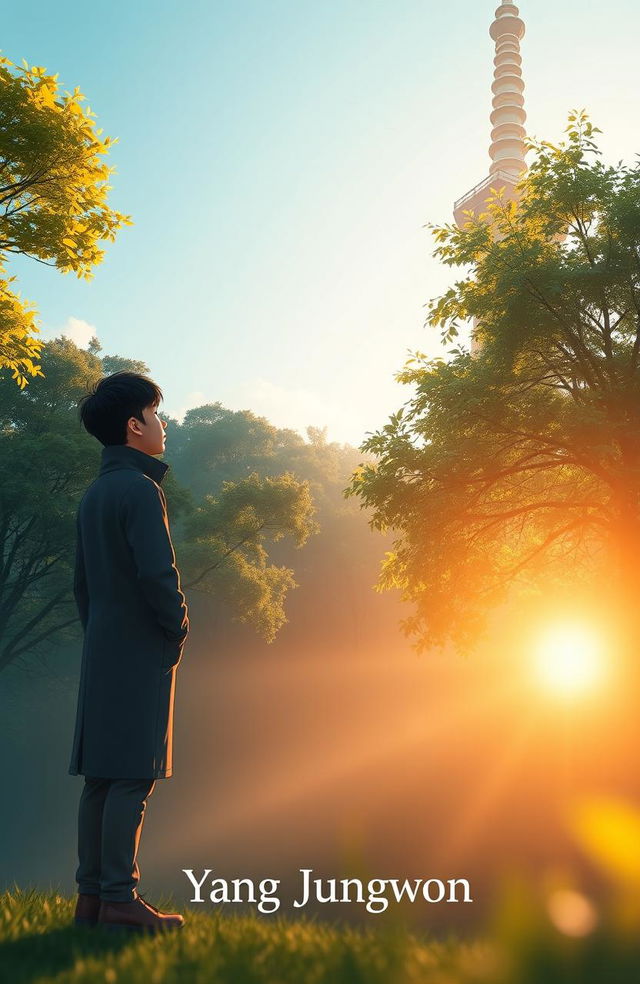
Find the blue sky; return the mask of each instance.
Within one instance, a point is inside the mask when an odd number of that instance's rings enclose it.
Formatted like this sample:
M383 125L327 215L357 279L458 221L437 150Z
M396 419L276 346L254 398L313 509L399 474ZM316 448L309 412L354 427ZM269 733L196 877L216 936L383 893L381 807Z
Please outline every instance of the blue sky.
M4 55L56 71L67 89L80 86L106 135L120 138L109 158L115 167L111 205L132 215L134 226L123 230L89 283L23 259L12 264L23 295L37 303L45 338L66 330L83 338L83 322L93 327L106 351L144 360L165 392L165 410L178 418L188 407L218 400L232 409L249 408L283 427L327 426L329 439L358 444L408 398L410 392L392 379L410 349L439 352L439 337L423 326L426 301L444 290L454 274L431 258L433 243L424 223L451 221L451 203L487 174L493 49L488 33L496 4L480 0L448 4L419 0L325 0L318 4L289 0L95 2L81 7L25 0L4 10L0 44ZM637 42L640 13L631 0L612 0L608 5L565 0L523 0L519 8L528 28L522 46L528 133L549 139L560 138L569 109L583 105L604 133L600 140L607 159L632 161L639 151Z

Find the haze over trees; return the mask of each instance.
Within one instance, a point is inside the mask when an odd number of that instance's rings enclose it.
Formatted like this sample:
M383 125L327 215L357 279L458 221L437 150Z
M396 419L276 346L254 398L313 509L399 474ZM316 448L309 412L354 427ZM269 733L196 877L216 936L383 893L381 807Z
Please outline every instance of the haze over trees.
M101 446L79 425L77 401L104 373L105 367L147 369L116 356L100 358L96 339L85 351L63 336L44 345L42 357L45 376L23 390L0 374L0 668L51 651L51 647L79 637L79 625L72 593L76 511L81 495L99 471ZM169 461L173 434L176 454L184 454L194 438L204 459L201 470L192 458L194 478L221 459L218 473L192 492L171 468L165 480L177 556L187 594L197 590L213 597L236 620L247 622L267 641L272 641L285 621L285 597L296 584L292 567L272 562L271 551L282 540L300 549L318 529L310 483L290 470L306 443L296 434L289 460L285 451L289 432L283 433L249 412L234 414L219 407L201 409L206 420L213 411L220 425L208 435L199 432L197 412L182 425L170 421ZM253 430L254 437L243 441L242 434ZM183 474L188 481L189 469L183 465Z
M309 426L306 441L297 431L278 428L248 410L232 411L218 403L189 410L182 423L166 415L168 472L164 481L178 562L190 604L201 598L196 621L206 636L211 634L220 619L247 623L266 643L274 640L288 619L291 592L304 581L307 599L319 596L338 640L359 629L365 596L357 587L363 577L366 585L379 544L370 534L358 504L345 500L341 490L363 455L355 448L326 440L326 430ZM95 337L84 351L62 336L44 344L42 358L45 375L22 390L0 371L0 668L55 666L57 651L78 645L81 635L72 593L76 509L81 496L99 470L101 445L86 433L78 421L77 401L102 375L123 369L148 373L147 365L118 355L104 355ZM296 609L297 631L302 633L317 614L306 600Z

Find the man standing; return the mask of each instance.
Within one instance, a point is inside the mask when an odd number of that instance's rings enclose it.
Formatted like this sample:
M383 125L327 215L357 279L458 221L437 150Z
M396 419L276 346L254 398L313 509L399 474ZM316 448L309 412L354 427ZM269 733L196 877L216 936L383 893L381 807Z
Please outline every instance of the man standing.
M139 868L136 861L146 804L157 779L172 776L172 733L176 672L189 629L188 610L182 591L170 535L162 480L169 466L153 456L164 453L166 423L156 414L163 392L150 378L132 372L119 372L102 379L80 403L80 417L87 431L103 444L101 470L82 498L77 515L77 545L74 593L85 634L74 741L69 773L86 776L78 815L78 895L75 924L150 931L183 926L183 916L161 912L138 895Z

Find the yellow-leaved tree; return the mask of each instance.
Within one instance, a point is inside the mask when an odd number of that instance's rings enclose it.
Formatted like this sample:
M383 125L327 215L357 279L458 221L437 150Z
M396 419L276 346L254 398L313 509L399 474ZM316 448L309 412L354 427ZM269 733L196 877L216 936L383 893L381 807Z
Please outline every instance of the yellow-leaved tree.
M108 207L109 177L113 170L104 160L115 139L103 136L81 90L61 91L57 75L48 75L43 67L19 66L0 56L0 369L8 368L21 389L28 384L28 377L43 375L37 362L41 349L33 304L22 299L14 288L15 278L6 274L9 254L22 254L87 280L105 255L100 243L114 240L119 227L131 223L130 218Z

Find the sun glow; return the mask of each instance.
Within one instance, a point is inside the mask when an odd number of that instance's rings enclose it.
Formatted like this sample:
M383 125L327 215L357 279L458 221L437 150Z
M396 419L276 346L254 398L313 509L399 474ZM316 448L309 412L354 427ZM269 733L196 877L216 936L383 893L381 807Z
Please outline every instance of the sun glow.
M548 626L536 641L535 652L537 675L540 682L546 689L565 696L573 696L592 690L601 678L603 670L602 644L596 630L578 622L560 622Z

